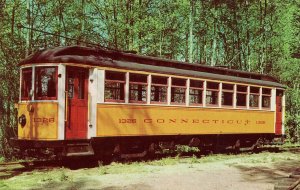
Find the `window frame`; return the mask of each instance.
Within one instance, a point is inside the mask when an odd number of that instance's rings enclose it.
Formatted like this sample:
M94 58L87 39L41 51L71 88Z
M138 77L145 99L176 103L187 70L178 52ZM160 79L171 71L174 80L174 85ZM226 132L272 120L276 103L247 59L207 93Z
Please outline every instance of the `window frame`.
M35 66L34 73L34 100L58 100L58 66ZM38 71L43 68L55 68L55 75L54 75L56 79L56 85L55 83L56 91L55 97L48 97L44 96L40 97L38 96L37 87L37 80L36 82L38 75L37 71L38 73Z
M180 78L172 77L171 79L171 83L170 88L171 86L170 102L171 105L186 105L186 101L187 93L186 95L187 89L187 80L189 79L184 78ZM182 95L183 93L183 102L176 102L171 100L175 98L172 96L176 95L172 93L174 93L173 88L177 88L182 89L185 91L182 93L175 93L178 94ZM184 80L185 85L183 86L177 85L173 85L173 79Z
M222 83L221 99L221 107L225 107L229 108L234 107L234 87L235 89L234 85L236 84L226 83ZM223 97L223 92L232 93L232 104L230 105L226 105L222 103ZM232 89L224 89L224 84L232 85Z
M220 101L220 97L219 99L220 93L220 87L221 83L219 82L211 81L207 81L206 88L206 92L205 96L206 95L205 99L206 105L206 107L219 107ZM216 104L207 103L206 100L207 102L207 93L208 91L217 92L217 100ZM214 89L212 88L208 88L208 83L216 83L218 84L218 88Z
M250 86L249 93L249 109L259 109L260 107L260 87L254 86ZM258 98L258 105L256 106L251 106L251 102L250 98L251 100L251 95L259 97ZM251 92L251 88L258 88L258 92Z
M201 80L190 79L189 92L188 90L189 95L188 102L189 100L189 105L192 106L203 106L203 102L204 100L203 101L204 87L204 82L205 81ZM198 96L201 97L201 101L202 103L191 103L191 96L190 90L197 90L201 91L201 95ZM190 81L195 81L200 82L202 83L202 87L195 87L191 86L192 82ZM193 96L195 96L195 94L191 95Z
M107 103L125 103L126 89L126 72L114 71L109 70L105 70L104 79L104 102ZM117 99L106 99L105 96L106 87L106 83L113 83L111 84L118 83L123 84L124 91L122 92L124 92L123 96L124 98L123 100ZM124 80L122 81L123 80L118 80L106 79L107 73L108 72L120 73L124 74ZM118 88L121 90L122 87ZM121 93L120 96L121 98Z
M150 104L168 104L168 85L169 87L168 82L168 77L166 76L151 75L151 79L150 92L150 96L149 98ZM166 87L166 97L165 101L161 102L162 101L153 101L152 98L152 86L161 87ZM156 78L154 77L159 77L159 78L161 77L166 79L166 84L153 83L153 78Z
M23 101L28 101L32 100L32 97L30 97L30 93L34 91L33 90L32 88L34 83L33 77L34 75L34 71L33 67L24 67L26 68L22 68L21 71L20 84L21 82L20 89L20 100ZM23 81L25 81L23 77L24 77L24 72L25 70L29 70L25 72L31 72L31 77L30 82L31 80L31 86L29 87L30 89L28 93L28 97L23 97Z
M130 103L134 103L147 104L148 96L148 75L144 74L135 73L129 73L129 88L128 95L129 93L128 102ZM145 86L145 90L146 98L145 96L146 100L145 101L135 100L131 100L131 84L140 85ZM132 81L130 80L130 76L131 74L134 75L144 75L146 78L146 82L142 82ZM137 92L139 92L138 89ZM142 91L143 93L143 90Z
M271 107L272 101L272 90L273 89L269 88L262 87L261 102L261 108L264 110L271 110L271 109L272 105ZM269 107L264 107L263 104L263 98L264 96L269 98ZM264 89L266 89L270 90L270 93L268 94L264 93Z
M236 87L236 108L247 108L247 103L248 97L247 99L248 93L248 86L239 84L237 84ZM245 96L245 106L242 106L238 105L238 100L237 102L238 98L237 100L239 94L244 94ZM244 91L239 91L238 88L240 86L244 87L247 89Z

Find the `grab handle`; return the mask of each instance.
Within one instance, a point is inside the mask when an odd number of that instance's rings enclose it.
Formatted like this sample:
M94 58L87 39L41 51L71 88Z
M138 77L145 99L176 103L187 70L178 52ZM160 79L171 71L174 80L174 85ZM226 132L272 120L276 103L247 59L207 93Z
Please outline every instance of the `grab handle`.
M68 120L68 91L65 91L65 122L69 121Z

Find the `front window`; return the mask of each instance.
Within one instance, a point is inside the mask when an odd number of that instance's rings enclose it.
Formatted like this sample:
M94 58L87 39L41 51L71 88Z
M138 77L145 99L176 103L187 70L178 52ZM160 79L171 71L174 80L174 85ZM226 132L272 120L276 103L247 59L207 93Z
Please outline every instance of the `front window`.
M56 99L57 95L57 67L37 67L35 70L35 99L39 100L43 100Z
M30 93L32 85L32 68L23 68L21 74L22 72L21 77L22 75L21 84L21 100L30 100Z

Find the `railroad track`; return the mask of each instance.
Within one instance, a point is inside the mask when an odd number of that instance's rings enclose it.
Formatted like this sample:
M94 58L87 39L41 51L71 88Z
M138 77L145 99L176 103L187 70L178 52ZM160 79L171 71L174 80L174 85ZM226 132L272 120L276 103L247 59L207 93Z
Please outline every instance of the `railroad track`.
M0 171L4 169L2 168L13 166L19 166L27 168L42 168L61 167L65 165L67 163L60 160L31 160L25 161L27 160L23 161L19 161L5 162L0 163ZM300 154L300 145L298 146L284 146L286 147L278 146L263 146L258 149L257 152L267 151L271 152L290 151L299 151ZM160 159L166 157L172 157L177 155L179 153L167 153L163 154L159 154L153 159ZM180 156L187 157L191 156L195 155L199 155L197 152L185 152L180 154L182 155ZM248 148L243 148L240 153L243 153L251 151L253 151ZM222 154L222 153L226 154L230 151L225 151L217 152ZM205 153L200 155L202 156L208 155ZM143 158L141 158L137 160L143 160Z
M274 190L300 190L300 168L298 168L291 174L287 177L282 179L274 186Z
M20 161L6 162L0 163L0 180L1 178L1 172L3 173L13 171L29 171L35 169L50 169L54 168L61 167L63 166L61 162L60 161L48 160L36 160L32 161Z
M52 170L52 169L61 167L62 165L58 162L50 160L42 160L38 161L22 161L6 162L0 163L0 180L2 179L6 179L17 175L21 173L36 170Z

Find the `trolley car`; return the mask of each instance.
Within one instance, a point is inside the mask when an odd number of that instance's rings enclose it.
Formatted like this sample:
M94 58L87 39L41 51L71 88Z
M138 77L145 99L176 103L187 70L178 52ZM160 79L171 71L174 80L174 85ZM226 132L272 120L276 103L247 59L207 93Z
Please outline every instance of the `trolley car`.
M259 142L270 142L276 137L284 136L284 111L285 107L284 94L285 87L272 77L266 75L223 68L200 65L117 51L89 47L71 46L43 50L29 56L20 63L20 99L17 105L18 113L18 136L10 141L23 153L53 155L57 156L116 155L126 156L131 155L141 156L153 152L164 144L171 147L177 144L184 144L202 149L216 147L220 145L236 147L255 146Z

